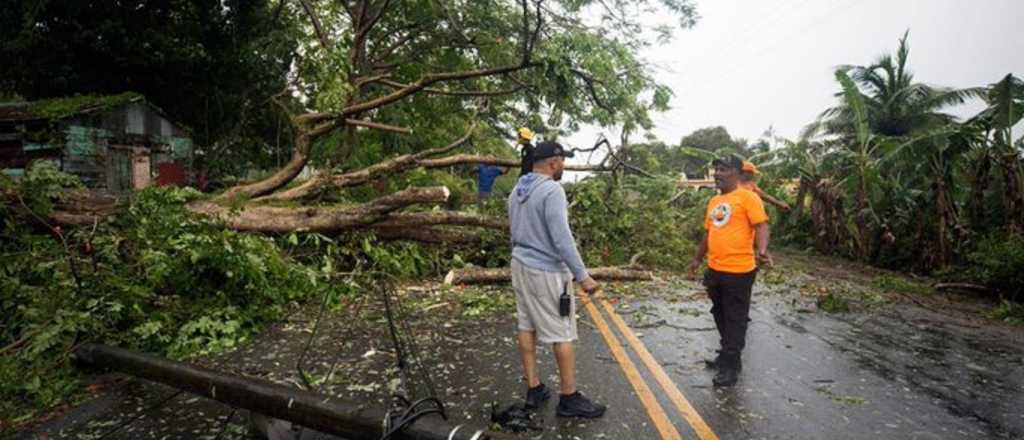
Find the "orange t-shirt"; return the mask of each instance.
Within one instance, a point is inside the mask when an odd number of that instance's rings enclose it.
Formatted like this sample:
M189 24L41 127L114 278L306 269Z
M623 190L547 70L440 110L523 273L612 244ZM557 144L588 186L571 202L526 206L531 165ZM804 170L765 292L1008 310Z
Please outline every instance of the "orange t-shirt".
M706 213L705 226L708 232L708 263L710 268L717 271L731 273L747 273L756 269L754 254L754 225L769 221L762 200L754 193L746 189L739 188L729 193L715 196L709 202Z

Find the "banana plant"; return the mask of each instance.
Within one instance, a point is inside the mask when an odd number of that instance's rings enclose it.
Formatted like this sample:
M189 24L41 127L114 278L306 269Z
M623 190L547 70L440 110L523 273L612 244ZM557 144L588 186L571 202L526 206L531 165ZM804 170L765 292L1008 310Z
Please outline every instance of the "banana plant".
M846 188L856 195L856 213L848 227L856 241L854 245L862 259L868 257L871 243L870 236L871 224L879 224L879 218L874 208L873 195L880 195L881 175L879 171L880 157L885 149L891 145L888 138L874 134L869 125L867 109L865 103L865 97L844 69L838 69L834 74L842 89L842 99L850 111L852 118L853 137L845 150L838 151L837 155L853 173L847 173L839 182L840 186Z
M989 86L984 98L988 106L968 122L984 127L986 141L982 146L985 153L981 159L1000 166L1003 173L1003 204L1011 219L1010 228L1017 232L1024 232L1024 171L1021 158L1022 150L1020 146L1024 143L1024 137L1014 140L1013 128L1024 118L1024 81L1009 73L998 82ZM976 184L985 184L988 182L976 182Z

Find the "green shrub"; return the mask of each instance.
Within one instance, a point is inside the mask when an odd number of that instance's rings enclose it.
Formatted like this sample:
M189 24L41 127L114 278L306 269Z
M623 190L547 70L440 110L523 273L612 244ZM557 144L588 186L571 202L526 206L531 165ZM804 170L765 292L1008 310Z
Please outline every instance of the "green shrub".
M1003 321L1018 325L1024 325L1024 304L1014 303L1007 301L1002 301L1000 305L995 308L988 313L989 318Z
M641 262L657 268L681 270L692 260L696 242L701 237L703 212L706 195L695 192L687 193L677 205L668 206L667 202L675 195L675 183L670 179L647 179L625 176L620 188L609 188L616 183L605 177L584 179L569 189L570 219L575 237L587 264L593 266L625 264L635 255L642 253Z
M980 241L973 252L968 255L968 274L975 281L985 285L997 291L1001 297L1018 303L1023 299L1024 285L1024 236L1016 234L993 234Z
M0 274L0 345L10 347L0 358L0 419L15 420L66 401L77 388L77 375L70 362L70 355L81 342L98 342L180 358L229 348L284 312L286 304L334 287L320 281L322 273L285 258L271 239L227 230L213 221L189 213L183 204L199 195L193 190L150 188L136 195L131 205L111 221L87 228L74 228L43 234L22 215L4 216L0 252L4 261ZM36 206L44 209L58 187L68 187L69 177L55 170L35 167L17 184L24 199L39 201Z
M830 313L842 313L849 312L851 308L849 300L840 294L834 292L830 292L823 296L818 298L817 304L820 309Z

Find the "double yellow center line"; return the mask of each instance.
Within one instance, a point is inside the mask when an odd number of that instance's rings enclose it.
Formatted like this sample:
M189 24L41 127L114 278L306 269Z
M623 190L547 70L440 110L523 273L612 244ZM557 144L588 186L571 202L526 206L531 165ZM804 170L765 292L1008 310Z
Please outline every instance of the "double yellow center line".
M655 397L651 389L642 377L617 337L611 330L600 312L593 302L599 301L614 324L672 402L679 413L687 422L700 440L718 440L718 438L693 407L657 361L653 357L604 297L589 297L582 293L580 297L592 320L607 344L614 358L621 368L653 422L662 440L681 440L682 438Z

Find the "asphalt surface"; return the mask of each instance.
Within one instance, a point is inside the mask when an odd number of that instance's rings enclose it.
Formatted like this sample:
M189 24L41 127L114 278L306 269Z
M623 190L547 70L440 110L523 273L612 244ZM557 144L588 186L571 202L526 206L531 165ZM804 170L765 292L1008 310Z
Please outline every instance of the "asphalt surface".
M848 269L806 270L808 262L795 258L775 273L764 276L756 285L743 370L738 386L721 390L711 386L712 371L705 370L703 359L713 357L719 339L708 311L710 304L697 284L679 279L636 285L611 285L603 294L713 434L694 427L694 417L685 418L604 308L597 308L654 397L666 422L683 439L1024 439L1024 330L979 319L976 308L953 297L927 296L912 301L896 299L842 314L819 311L808 293L830 288L862 299L878 273ZM458 423L488 424L492 409L521 402L525 391L513 338L515 320L507 306L492 313L468 317L454 305L461 290L421 289L408 292L415 314L409 321L435 392L446 402L449 416ZM182 394L161 405L175 391L170 388L108 374L89 378L102 386L95 399L17 436L21 438L117 439L249 438L249 414L202 398ZM562 419L555 416L556 397L535 414L534 424L542 429L519 434L528 439L666 439L632 384L590 315L581 306L577 360L580 391L610 407L605 417L595 420ZM345 311L327 317L306 363L322 392L371 405L387 405L392 387L401 386L379 311L370 306L359 309L366 322L356 323ZM197 361L206 366L298 386L294 365L313 326L311 311L273 327L236 352ZM557 390L557 374L550 348L542 347L538 354L543 381ZM408 389L422 395L429 387L413 373ZM509 294L507 286L487 291L495 295ZM302 438L328 438L307 431ZM832 262L812 261L814 267Z

